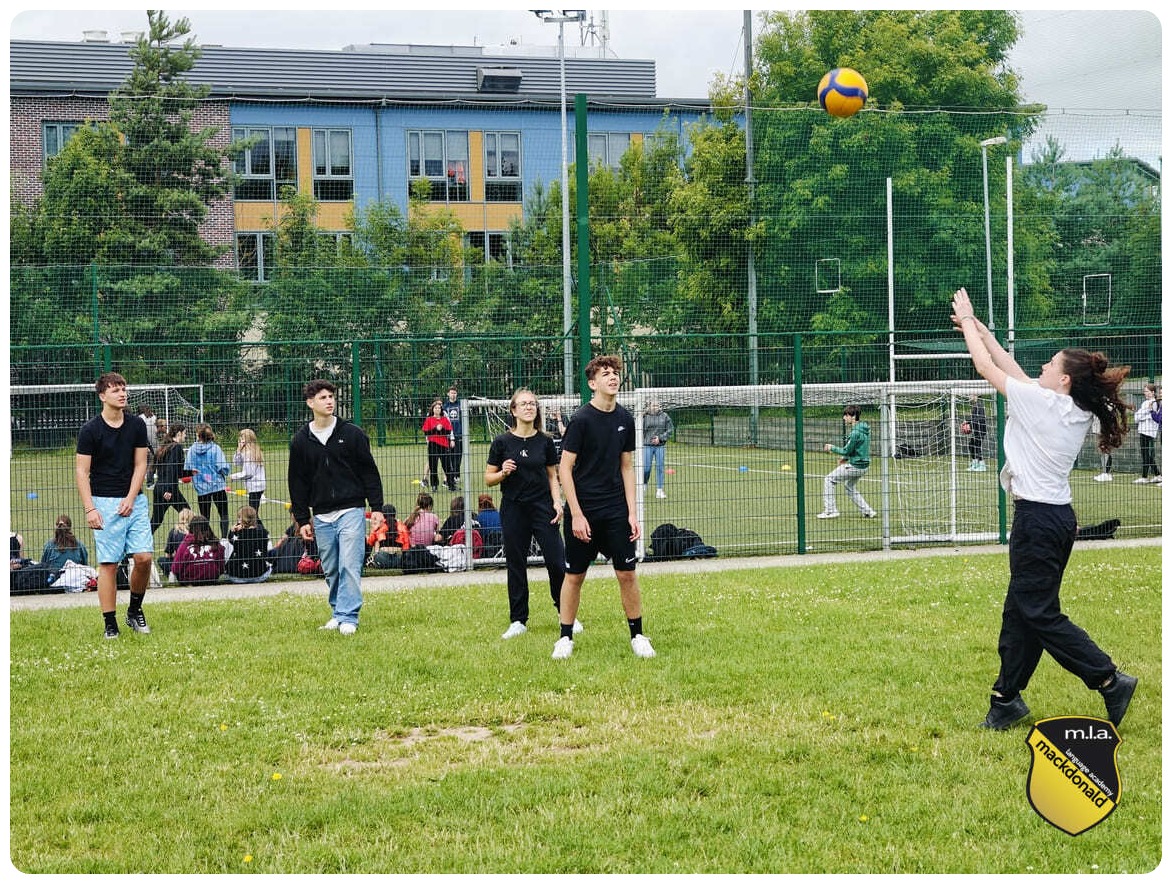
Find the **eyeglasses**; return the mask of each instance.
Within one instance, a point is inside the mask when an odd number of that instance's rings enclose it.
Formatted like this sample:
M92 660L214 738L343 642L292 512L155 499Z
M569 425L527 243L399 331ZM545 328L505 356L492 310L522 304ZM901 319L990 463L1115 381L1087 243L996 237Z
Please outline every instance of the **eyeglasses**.
M516 403L516 407L521 408L537 408L539 404L535 401L520 401Z

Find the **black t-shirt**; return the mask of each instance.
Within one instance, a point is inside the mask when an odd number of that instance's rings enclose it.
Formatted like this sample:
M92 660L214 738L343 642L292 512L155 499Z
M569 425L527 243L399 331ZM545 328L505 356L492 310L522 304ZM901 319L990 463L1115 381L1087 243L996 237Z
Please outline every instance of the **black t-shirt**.
M574 486L579 504L584 511L620 506L626 509L626 494L623 482L621 457L624 452L633 452L635 448L635 423L630 411L616 403L613 412L603 412L588 402L577 410L567 424L562 443L562 451L576 454L573 472Z
M530 503L544 500L552 503L547 468L558 464L558 455L552 439L543 433L537 433L527 438L520 437L511 432L506 432L496 436L490 446L487 461L489 465L500 468L506 460L513 459L518 469L500 484L502 500L517 503Z
M80 429L77 442L77 454L91 456L90 473L90 490L93 497L125 498L129 492L134 470L136 449L148 447L146 427L142 420L126 414L119 428L110 427L99 413Z

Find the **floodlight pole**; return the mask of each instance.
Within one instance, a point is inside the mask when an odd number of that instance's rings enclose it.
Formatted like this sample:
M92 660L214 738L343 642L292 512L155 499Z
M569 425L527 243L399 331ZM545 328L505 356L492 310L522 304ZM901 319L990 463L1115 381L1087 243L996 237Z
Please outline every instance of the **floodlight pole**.
M562 232L563 266L563 337L564 359L564 384L566 396L575 393L572 330L572 282L569 219L569 190L566 104L567 100L564 37L564 25L568 22L583 22L586 16L586 10L531 10L543 23L555 23L559 24L558 49L560 76Z
M997 136L980 141L982 160L983 193L984 199L984 226L986 261L986 284L988 315L988 327L993 330L994 325L992 282L992 272L989 199L988 170L987 159L989 147L1006 143L1008 139L1004 136Z

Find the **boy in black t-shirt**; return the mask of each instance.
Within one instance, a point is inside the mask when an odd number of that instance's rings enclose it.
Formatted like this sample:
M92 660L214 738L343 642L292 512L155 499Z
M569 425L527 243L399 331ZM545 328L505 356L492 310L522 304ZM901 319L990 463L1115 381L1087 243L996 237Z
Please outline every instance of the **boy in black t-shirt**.
M153 542L148 501L142 490L147 468L148 437L145 424L136 417L127 415L127 382L120 374L110 372L99 377L94 387L102 404L102 412L82 426L78 436L75 469L75 478L88 526L93 530L98 564L98 599L105 623L105 639L117 639L119 634L116 612L118 566L128 553L133 555L134 567L130 575L130 593L126 622L136 633L151 633L141 609L153 560Z
M634 473L635 423L630 411L617 403L622 364L618 356L597 356L588 363L584 372L594 396L571 417L563 438L559 477L566 503L565 536L567 572L562 589L560 612L561 635L553 650L553 659L567 659L573 651L573 628L587 569L600 551L611 559L620 588L621 601L628 620L633 652L640 657L654 657L656 653L642 631L641 595L637 578L635 544L641 533L635 506L635 478Z

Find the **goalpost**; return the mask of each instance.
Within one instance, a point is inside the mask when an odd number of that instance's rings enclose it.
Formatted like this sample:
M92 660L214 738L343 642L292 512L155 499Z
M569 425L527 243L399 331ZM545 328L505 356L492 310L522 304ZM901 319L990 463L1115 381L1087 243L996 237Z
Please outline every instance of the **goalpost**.
M871 502L881 514L884 546L938 542L996 542L997 484L994 472L971 472L967 436L961 432L974 396L981 398L988 415L993 414L992 389L983 380L931 382L880 382L857 384L755 385L719 387L641 388L619 394L618 401L636 417L636 505L642 536L636 551L644 559L652 529L645 494L641 417L648 402L655 399L672 415L677 428L705 426L704 439L693 428L686 445L673 445L673 451L712 452L693 463L680 463L670 496L694 513L735 496L734 515L739 519L767 518L771 497L802 495L807 523L818 509L825 467L803 468L802 464L821 451L822 439L841 440L841 407L860 404L872 426L871 463L867 483L880 498ZM489 437L507 429L508 400L465 400L470 421L484 421ZM581 404L576 397L540 397L543 416L556 406L567 416ZM759 438L748 446L745 430L753 413L758 414ZM992 459L995 434L987 434L983 456ZM745 464L750 449L759 464L747 474ZM748 496L745 476L758 497ZM722 547L721 537L713 537L714 546ZM531 549L531 563L541 558Z
M10 405L13 443L36 448L57 448L75 441L77 432L84 423L99 412L100 406L92 383L84 384L17 385L10 388ZM133 414L141 404L149 406L157 417L165 419L169 425L176 422L198 423L204 420L204 384L143 384L129 386L128 408Z

